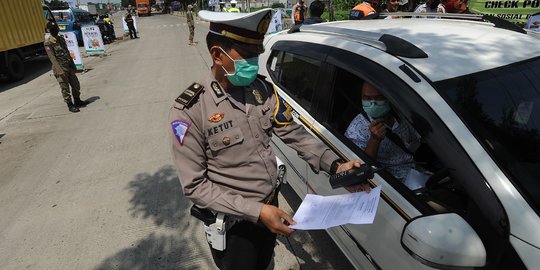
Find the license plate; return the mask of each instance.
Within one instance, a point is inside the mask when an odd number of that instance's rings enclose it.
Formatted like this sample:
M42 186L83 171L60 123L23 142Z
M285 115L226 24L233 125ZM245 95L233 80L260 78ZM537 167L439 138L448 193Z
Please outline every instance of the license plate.
M64 25L59 25L59 29L61 30L65 30L66 28L66 26Z

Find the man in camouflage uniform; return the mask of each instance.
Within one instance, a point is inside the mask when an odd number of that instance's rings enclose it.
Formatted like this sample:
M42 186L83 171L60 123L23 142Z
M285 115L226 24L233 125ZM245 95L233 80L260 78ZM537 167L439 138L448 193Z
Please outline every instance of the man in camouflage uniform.
M47 30L51 35L45 40L44 45L46 51L52 64L53 72L60 85L63 98L67 104L69 111L74 112L79 112L78 107L85 107L89 102L80 100L80 83L75 73L76 71L76 66L71 57L65 40L63 36L59 35L59 26L54 22L49 22L47 25ZM69 85L71 88L71 96L70 93ZM71 98L72 94L73 98L73 102Z
M186 14L187 22L190 34L189 37L189 45L195 45L194 41L193 43L194 33L194 22L193 11L193 7L190 3L188 6Z

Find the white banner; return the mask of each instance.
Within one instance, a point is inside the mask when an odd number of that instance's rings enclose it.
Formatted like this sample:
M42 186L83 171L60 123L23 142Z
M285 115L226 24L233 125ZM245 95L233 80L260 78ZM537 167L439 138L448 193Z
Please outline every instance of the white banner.
M125 15L122 19L124 31L125 33L129 33L129 28L128 30L127 23L125 21ZM136 16L132 16L133 21L135 30L137 31L138 27L137 29Z
M273 15L268 28L267 33L268 34L269 34L281 31L283 29L282 24L281 10L278 9Z
M89 55L98 54L103 54L105 51L104 43L98 26L96 25L89 25L87 26L82 26L81 28L83 39L84 46L87 54Z
M59 34L63 36L66 41L67 47L71 57L73 60L78 70L80 70L84 69L84 66L78 45L77 41L76 36L73 32L69 31L70 32L60 32ZM45 39L47 39L50 35L50 33L46 33L45 35Z

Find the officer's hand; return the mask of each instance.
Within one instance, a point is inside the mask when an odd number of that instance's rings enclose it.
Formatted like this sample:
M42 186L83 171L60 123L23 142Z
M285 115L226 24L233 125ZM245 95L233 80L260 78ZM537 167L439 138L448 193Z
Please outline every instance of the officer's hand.
M352 160L345 163L344 163L337 167L336 172L337 173L338 173L349 170L355 167L359 168L361 166L362 162L359 160Z
M285 235L289 235L295 232L283 223L287 223L290 225L295 225L296 223L292 218L292 217L282 210L272 205L265 204L262 208L260 213L259 220L273 233Z
M381 141L384 139L386 132L386 127L384 124L384 119L380 118L382 119L377 119L370 123L369 128L371 134L371 138L372 138L380 142Z
M342 164L337 168L336 173L338 173L349 170L355 167L359 168L361 165L361 161L359 160L352 160ZM370 192L371 188L368 183L362 183L362 184L345 187L346 190L352 193L354 192L358 192L365 191Z

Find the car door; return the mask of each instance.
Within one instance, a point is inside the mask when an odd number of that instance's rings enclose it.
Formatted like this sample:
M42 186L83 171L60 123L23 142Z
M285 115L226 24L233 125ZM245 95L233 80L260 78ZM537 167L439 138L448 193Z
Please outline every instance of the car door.
M279 94L293 109L292 113L295 122L310 126L313 120L313 115L316 115L318 111L316 107L319 97L317 94L322 85L329 84L324 80L329 76L324 76L326 69L321 57L324 53L324 49L316 45L300 46L294 43L283 43L275 45L268 61L267 69L276 89ZM288 166L287 179L295 191L303 197L313 189L308 183L307 178L307 174L310 169L308 164L298 156L296 152L287 146L278 138L275 135L272 141L276 155Z
M387 269L421 269L430 268L413 257L401 243L401 236L407 223L417 217L445 212L455 212L465 219L480 236L488 253L488 268L494 267L506 261L512 261L516 256L512 248L508 246L508 230L504 210L476 167L465 153L448 128L446 123L442 123L426 101L413 90L414 87L431 88L428 81L419 76L404 62L390 55L373 52L377 49L356 46L349 51L341 49L327 50L324 59L326 82L320 84L315 105L311 105L310 109L317 108L316 112L303 109L302 105L294 100L287 100L296 111L298 119L310 118L310 121L301 121L312 133L342 157L348 159L361 158L364 162L375 163L364 152L343 136L344 129L359 112L355 101L360 102L354 91L348 91L351 95L343 96L336 94L344 89L353 90L359 87L361 81L366 80L379 87L382 93L388 98L403 121L408 121L424 139L426 144L433 151L440 166L450 171L447 176L452 183L440 186L435 185L429 194L414 193L387 172L383 170L374 177L372 184L382 186L382 197L374 224L370 225L349 225L332 228L328 231L353 264L359 267L369 267ZM327 195L346 193L344 189L332 190L328 183L328 175L323 172L316 174L309 169L304 180L312 193ZM304 44L296 44L295 49L300 52ZM270 59L268 63L271 71L274 60ZM285 97L288 89L282 89ZM362 52L370 57L361 57ZM286 51L288 48L282 46L281 50ZM298 193L303 198L303 192Z
M418 94L413 88L432 89L432 95L436 95L429 82L414 72L405 62L387 54L379 54L378 59L369 58L340 49L335 49L328 54L326 61L333 69L333 86L330 90L332 97L324 100L318 107L327 112L327 116L319 116L314 123L321 123L320 134L333 133L334 139L326 135L328 141L339 141L345 144L345 150L335 143L336 151L347 152L352 149L355 155L346 158L358 157L371 164L378 163L342 136L347 122L358 114L360 98L360 89L357 80L367 81L376 86L390 102L398 118L410 124L421 136L426 149L431 150L428 163L419 165L431 169L441 180L437 182L435 177L428 190L411 190L385 170L375 176L372 183L383 187L383 203L379 206L377 219L373 225L351 225L345 226L349 233L365 250L377 265L384 269L418 269L427 267L409 255L410 251L400 242L405 224L418 217L450 212L460 215L479 234L487 253L487 268L498 268L502 265L514 265L518 269L520 265L515 252L509 244L507 218L503 208L481 173L450 130L460 119L456 116L452 122L443 123L432 108L442 106L444 99L431 97L426 99ZM323 181L327 177L323 175L318 181ZM420 213L416 216L411 207ZM308 179L314 179L314 175L308 175ZM320 192L333 193L321 189ZM442 247L446 243L439 243Z

